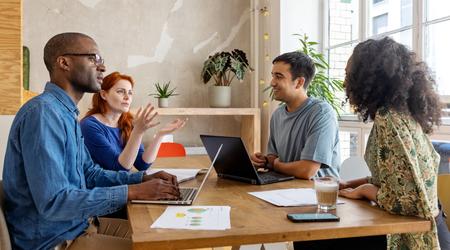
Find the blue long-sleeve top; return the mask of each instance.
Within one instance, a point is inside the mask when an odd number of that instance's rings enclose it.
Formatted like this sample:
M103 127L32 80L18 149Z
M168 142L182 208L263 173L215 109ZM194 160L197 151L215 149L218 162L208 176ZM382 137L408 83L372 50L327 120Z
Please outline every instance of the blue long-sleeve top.
M103 169L92 161L85 146L77 118L79 112L76 105L63 89L52 83L47 83L44 93L32 99L23 106L16 115L8 138L3 171L3 185L5 196L5 213L11 238L13 249L50 249L66 240L72 240L81 234L88 226L88 218L112 213L125 206L127 202L128 185L142 182L143 171L136 173L109 171Z
M124 148L121 137L121 132L119 128L110 127L102 123L92 116L84 118L81 122L81 129L85 139L84 141L90 153L93 160L105 169L117 171L123 170L128 171L128 169L122 166L119 161L119 157ZM142 159L142 155L144 152L144 146L141 144L136 158L133 165L139 170L147 170L151 164L146 162Z

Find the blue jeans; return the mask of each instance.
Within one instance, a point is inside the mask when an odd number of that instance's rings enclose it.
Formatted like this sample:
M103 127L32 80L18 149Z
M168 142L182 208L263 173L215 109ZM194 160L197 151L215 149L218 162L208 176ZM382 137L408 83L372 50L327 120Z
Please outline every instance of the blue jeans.
M440 211L438 216L437 216L435 220L436 220L438 235L441 250L450 250L450 233L447 225L445 220L444 213L441 209L440 203L439 205Z

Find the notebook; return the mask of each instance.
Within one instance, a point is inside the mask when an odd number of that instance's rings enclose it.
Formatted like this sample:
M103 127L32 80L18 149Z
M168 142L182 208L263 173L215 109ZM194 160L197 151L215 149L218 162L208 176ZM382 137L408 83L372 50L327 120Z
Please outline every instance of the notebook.
M248 154L244 144L240 137L219 136L207 135L200 135L202 141L210 158L212 159L217 158L214 162L214 167L217 173L218 177L227 178L259 185L280 182L294 179L294 176L290 176L275 172L276 171L258 172L253 165ZM220 156L215 155L215 152L219 146L222 148Z
M199 187L198 188L194 187L184 187L179 189L180 191L180 199L178 200L133 200L130 202L135 203L153 204L174 205L192 205L195 200L199 194L205 183L210 173L213 168L214 164L217 159L222 148L222 145L218 145L218 149L216 149L216 151L215 155L212 159L211 165L209 166L208 170L204 176L202 181Z

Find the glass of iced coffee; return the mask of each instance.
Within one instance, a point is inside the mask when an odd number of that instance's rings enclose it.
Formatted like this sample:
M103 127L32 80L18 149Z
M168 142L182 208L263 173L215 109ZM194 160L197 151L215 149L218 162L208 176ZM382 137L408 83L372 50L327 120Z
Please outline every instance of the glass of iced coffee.
M316 194L318 205L318 209L326 211L336 209L336 205L338 193L339 186L338 181L335 177L329 176L319 177L314 178L314 187Z

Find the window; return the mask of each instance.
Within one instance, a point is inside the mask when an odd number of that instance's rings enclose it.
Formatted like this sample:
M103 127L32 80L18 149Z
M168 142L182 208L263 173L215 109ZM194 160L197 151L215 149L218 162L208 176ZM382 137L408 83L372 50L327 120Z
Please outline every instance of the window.
M363 156L365 151L366 146L372 126L372 124L359 123L344 121L340 121L339 124L340 149L341 157L341 162L350 157L357 156Z
M412 29L407 29L407 30L392 34L388 36L390 37L396 41L403 44L409 48L411 49L413 48L412 41Z
M325 23L328 24L324 30L324 49L327 54L330 67L329 76L343 80L345 76L345 65L352 52L355 45L361 41L371 38L377 39L382 37L388 36L414 50L429 66L436 81L438 92L441 96L441 100L448 104L443 110L443 125L450 125L450 74L446 73L450 48L450 0L423 0L418 1L408 0L375 0L371 1L361 0L326 0ZM344 108L345 112L341 117L339 134L341 139L341 160L357 155L362 156L365 149L365 145L372 125L349 121L356 118L350 110L348 104ZM442 126L432 134L435 139L447 139L450 126ZM341 99L345 101L345 93L336 93ZM417 8L417 15L413 17L413 7ZM412 5L420 3L417 7ZM421 27L417 27L420 23Z
M334 46L348 42L357 39L358 37L359 21L358 23L359 14L358 1L352 1L330 0L329 2L330 8L328 12L329 14L329 42L328 40L329 45Z
M359 9L359 1L351 0L329 0L328 3L329 6L327 20L328 18L328 30L329 32L327 37L325 54L327 54L330 67L329 73L332 78L343 79L345 75L345 66L349 57L353 51L353 47L359 42ZM344 102L345 98L345 93L336 93ZM347 103L347 105L344 109L344 113L351 113Z
M443 101L450 104L450 76L446 71L448 68L448 56L450 53L450 49L447 44L450 44L450 33L448 32L450 29L450 1L442 0L427 0L425 3L425 8L423 21L424 33L424 58L428 65L431 69L437 85L438 91L441 95ZM445 115L449 115L450 112L447 108Z
M341 162L350 157L357 156L361 155L359 142L361 141L361 138L359 138L359 129L355 128L342 128L341 126L339 133L341 158Z
M450 14L450 4L448 0L426 0L425 2L425 6L424 6L426 10L424 12L426 13L425 18L426 21L429 21L447 17L448 18Z
M386 13L375 17L373 17L372 27L373 33L375 35L376 35L387 31L388 21L388 14Z
M410 0L401 0L401 6L400 4L401 12L401 18L400 23L402 27L409 25L412 25L412 1Z
M367 22L370 29L368 34L361 34L365 37L370 38L375 37L390 36L394 39L407 45L412 43L412 37L407 37L407 33L403 33L406 35L397 35L401 32L412 28L412 0L403 0L397 1L385 1L367 6L368 12ZM395 38L401 39L399 41Z
M345 65L355 45L361 41L371 38L377 39L382 37L388 36L405 45L417 53L419 57L426 61L436 81L438 91L443 101L449 105L444 111L444 116L450 116L450 75L446 73L448 57L450 53L450 31L450 0L426 0L422 1L404 0L387 1L383 0L366 1L362 0L327 0L325 21L327 25L324 33L325 40L324 49L328 56L328 61L331 67L329 72L330 76L343 80L345 76ZM417 9L415 17L413 13L413 8ZM450 121L450 117L444 119L444 121ZM340 94L344 99L345 94ZM421 23L421 27L416 26Z
M432 69L433 75L435 80L438 85L438 92L443 95L450 96L450 76L447 71L448 69L448 63L450 52L450 47L448 46L450 43L450 35L448 32L450 29L450 21L446 21L431 25L426 27L426 36L425 59L429 67Z

